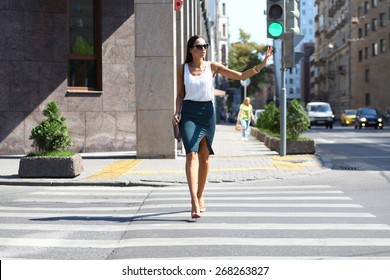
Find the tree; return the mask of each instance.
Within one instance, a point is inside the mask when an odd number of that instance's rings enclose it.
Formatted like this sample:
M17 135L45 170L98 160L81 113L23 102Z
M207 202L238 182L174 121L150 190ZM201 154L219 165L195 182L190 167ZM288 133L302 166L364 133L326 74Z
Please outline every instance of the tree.
M232 43L229 50L229 68L239 71L244 71L261 63L260 55L265 52L267 46L260 45L252 41L249 34L245 33L243 29L240 29L240 35L239 42ZM266 69L263 69L260 73L251 77L251 84L248 88L248 96L259 90L259 84L266 83ZM230 85L237 88L241 86L239 81L234 81L230 80Z

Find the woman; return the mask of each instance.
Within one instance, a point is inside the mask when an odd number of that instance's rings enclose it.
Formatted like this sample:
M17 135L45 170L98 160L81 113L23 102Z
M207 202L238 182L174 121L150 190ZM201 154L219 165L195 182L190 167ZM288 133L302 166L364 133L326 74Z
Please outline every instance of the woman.
M266 52L266 57L262 63L243 72L234 71L217 62L204 61L208 46L202 37L195 35L188 40L187 47L186 61L184 65L180 65L177 69L177 83L178 94L176 100L176 111L172 119L173 125L180 125L182 139L186 152L186 159L185 170L191 198L191 217L195 219L199 218L202 212L206 210L203 193L210 167L209 160L209 156L214 153L212 147L216 124L215 120L213 102L213 77L218 73L230 79L239 80L244 80L258 73L266 64L272 53L272 48L268 48Z
M247 138L249 134L249 126L252 119L254 121L253 109L251 104L250 103L250 98L246 97L247 98L244 98L243 102L240 106L240 110L238 115L237 118L237 126L240 122L242 130L242 140L247 140Z

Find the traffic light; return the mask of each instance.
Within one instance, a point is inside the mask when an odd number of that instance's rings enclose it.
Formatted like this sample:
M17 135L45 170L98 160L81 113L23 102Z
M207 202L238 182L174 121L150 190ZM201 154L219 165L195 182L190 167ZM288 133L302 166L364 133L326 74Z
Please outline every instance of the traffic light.
M299 0L285 0L287 1L286 10L287 8L286 20L287 32L292 32L295 34L300 34L300 17Z
M276 39L281 38L283 34L285 29L284 26L284 0L267 0L267 37L270 38Z

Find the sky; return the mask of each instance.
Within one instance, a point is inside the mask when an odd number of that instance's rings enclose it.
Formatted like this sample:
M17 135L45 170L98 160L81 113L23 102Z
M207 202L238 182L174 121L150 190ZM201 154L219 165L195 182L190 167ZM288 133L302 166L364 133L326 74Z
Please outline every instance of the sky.
M251 34L251 40L259 44L272 44L272 39L267 39L266 30L266 15L263 13L266 9L266 0L219 0L226 3L226 8L227 14L229 18L229 25L230 43L238 41L239 37L239 29L241 28L247 33Z

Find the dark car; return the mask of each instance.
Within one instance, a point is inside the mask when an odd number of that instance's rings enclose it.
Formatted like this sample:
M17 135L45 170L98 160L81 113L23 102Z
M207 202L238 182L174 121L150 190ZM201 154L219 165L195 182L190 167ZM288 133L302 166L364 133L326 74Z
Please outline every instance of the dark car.
M355 124L355 129L359 128L360 129L363 127L373 127L383 129L383 118L375 108L359 108L357 111L356 115Z

